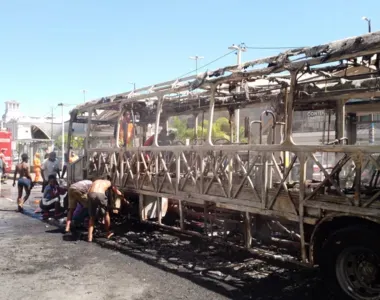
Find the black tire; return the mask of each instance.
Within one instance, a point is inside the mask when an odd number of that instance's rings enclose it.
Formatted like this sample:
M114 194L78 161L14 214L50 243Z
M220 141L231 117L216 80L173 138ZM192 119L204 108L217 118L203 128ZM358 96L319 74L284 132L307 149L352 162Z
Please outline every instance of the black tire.
M380 245L379 236L375 231L363 226L353 226L338 230L329 236L322 248L322 253L320 265L327 284L338 299L373 300L380 300Z

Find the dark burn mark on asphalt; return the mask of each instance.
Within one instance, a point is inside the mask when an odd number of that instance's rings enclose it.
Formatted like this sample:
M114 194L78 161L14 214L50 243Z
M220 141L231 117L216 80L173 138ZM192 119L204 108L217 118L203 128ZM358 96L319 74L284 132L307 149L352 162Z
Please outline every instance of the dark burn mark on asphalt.
M106 248L111 249L140 260L150 265L165 271L187 279L199 285L232 299L244 299L271 300L275 299L290 300L333 299L331 295L327 295L322 282L316 270L308 270L275 261L269 261L259 257L255 257L244 251L235 251L228 247L222 247L207 243L201 239L171 232L149 225L118 219L114 224L113 228L115 235L110 241L101 237L101 232L99 226L95 229L95 242ZM63 235L63 240L71 242L86 238L86 232L79 230L72 235ZM27 215L40 220L40 216L31 211L25 211ZM49 223L56 226L61 226L60 221L50 219ZM51 229L46 232L53 234L63 230Z

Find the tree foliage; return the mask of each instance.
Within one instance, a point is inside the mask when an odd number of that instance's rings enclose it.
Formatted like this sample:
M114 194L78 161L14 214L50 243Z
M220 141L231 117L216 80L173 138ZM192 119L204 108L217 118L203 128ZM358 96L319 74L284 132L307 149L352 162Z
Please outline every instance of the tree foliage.
M176 128L176 139L183 142L187 139L191 140L195 138L195 132L194 128L188 128L186 120L182 120L177 117L174 117L171 122L171 127ZM215 142L215 140L223 139L230 140L230 124L228 119L224 117L220 117L213 123L212 130L212 138ZM198 138L206 138L208 134L208 130L209 122L208 120L204 120L202 126L202 123L198 125L197 130ZM241 142L243 142L247 139L244 139L244 126L240 126L240 132Z
M72 136L71 139L71 147L75 150L83 149L84 145L84 138L80 137L76 137ZM61 150L62 146L62 135L55 140L55 146L56 148ZM65 148L66 148L68 141L68 134L65 134L64 137Z

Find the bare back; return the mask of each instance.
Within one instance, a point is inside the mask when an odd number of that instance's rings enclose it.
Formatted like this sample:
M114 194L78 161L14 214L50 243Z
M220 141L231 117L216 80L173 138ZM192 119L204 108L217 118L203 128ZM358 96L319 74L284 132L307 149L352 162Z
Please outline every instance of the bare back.
M111 182L108 180L104 180L98 179L100 180L95 180L89 190L89 193L105 193L111 186Z
M29 168L29 164L25 162L22 162L16 166L16 173L18 173L20 178L24 177L29 178L30 178Z

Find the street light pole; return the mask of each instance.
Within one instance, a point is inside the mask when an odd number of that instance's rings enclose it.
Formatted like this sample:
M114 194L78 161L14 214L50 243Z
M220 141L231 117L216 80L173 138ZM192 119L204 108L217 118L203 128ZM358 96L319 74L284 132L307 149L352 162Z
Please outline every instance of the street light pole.
M87 90L83 89L82 91L83 95L83 100L85 104L86 101L86 94Z
M196 70L196 75L198 75L198 60L205 58L202 56L195 55L197 56L190 56L189 58L193 60L195 60Z
M361 18L365 21L367 21L368 25L368 33L371 33L371 20L368 18L364 16L364 17Z
M127 82L132 85L133 85L133 92L135 92L136 88L136 83L132 82Z
M235 118L235 142L238 143L240 142L240 138L239 134L240 128L240 109L236 109L234 112ZM241 64L241 58L242 52L246 52L246 48L244 44L236 45L233 44L233 45L228 48L228 49L232 50L236 50L237 58L237 64L240 68ZM237 87L237 92L240 92L240 87Z
M64 146L65 148L64 141L64 131L65 133L64 128L64 105L63 103L59 103L58 106L61 106L61 113L62 121L61 119L62 125L62 171L64 167L65 156L64 152L65 154Z

